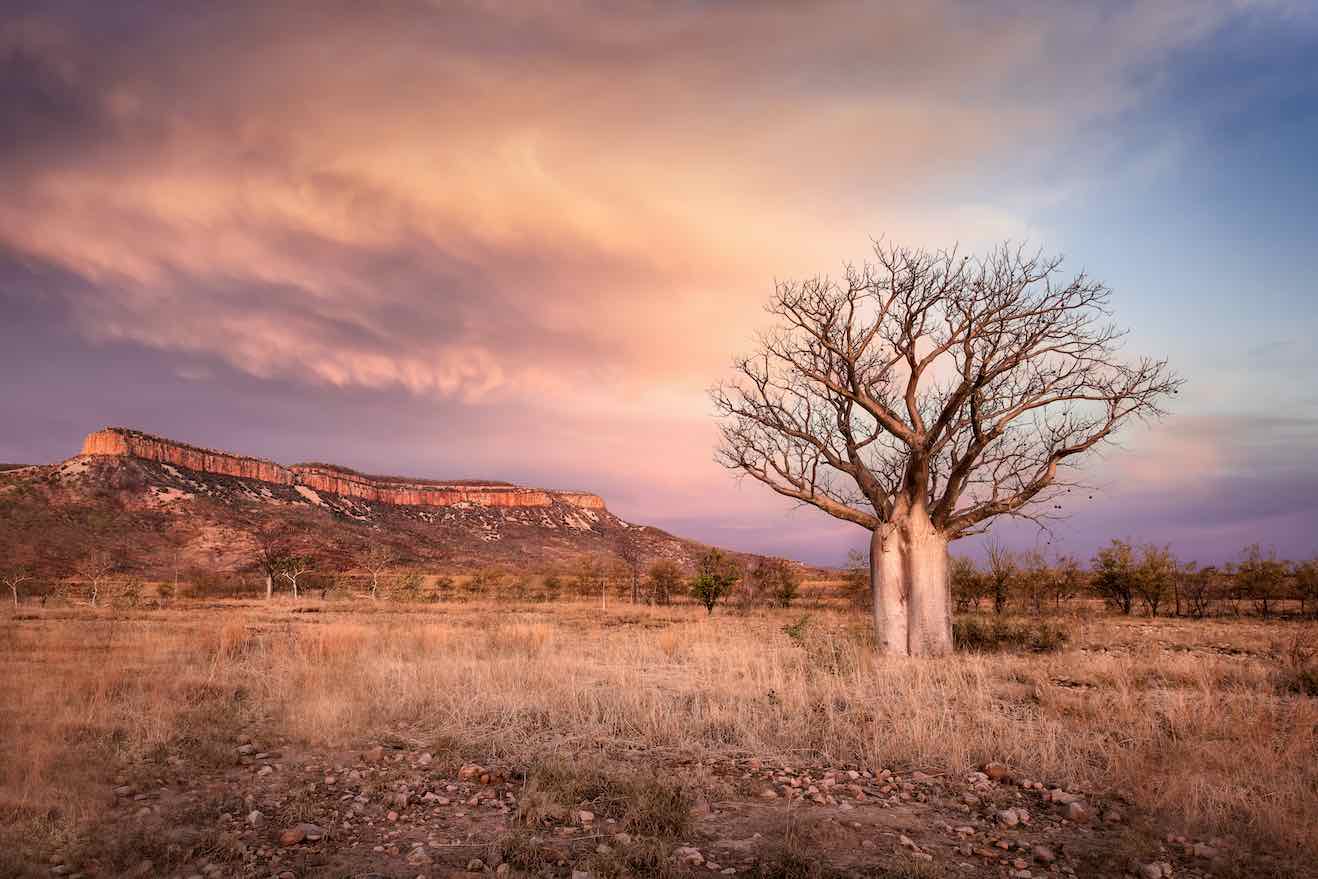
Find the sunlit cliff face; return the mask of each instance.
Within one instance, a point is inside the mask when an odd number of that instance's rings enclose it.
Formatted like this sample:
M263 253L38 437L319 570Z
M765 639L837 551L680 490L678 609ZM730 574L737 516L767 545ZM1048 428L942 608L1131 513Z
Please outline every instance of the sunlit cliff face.
M310 8L234 3L184 11L174 5L22 4L0 26L0 257L22 269L15 296L38 296L91 353L127 346L161 353L202 398L226 394L225 375L296 393L329 394L319 416L352 425L347 395L394 394L412 411L444 410L444 467L477 458L488 475L503 476L531 442L538 462L633 486L657 514L681 517L715 497L729 516L782 514L760 495L724 502L727 483L709 461L713 436L703 391L764 322L759 307L775 279L835 270L841 260L864 258L870 234L914 244L979 246L1007 236L1049 240L1033 209L1065 197L1095 159L1120 141L1110 123L1142 105L1167 58L1241 14L1239 4L1174 3L1151 7L992 10L948 1L884 9L878 4L630 4L473 2L395 6L387 15L355 4ZM200 408L146 428L210 440L178 425L206 421ZM462 440L463 425L480 425L481 442ZM388 459L357 462L388 471Z

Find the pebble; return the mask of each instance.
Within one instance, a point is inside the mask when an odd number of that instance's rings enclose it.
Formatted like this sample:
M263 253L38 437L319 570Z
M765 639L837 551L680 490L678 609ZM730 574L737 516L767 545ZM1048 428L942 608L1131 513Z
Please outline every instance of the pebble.
M1034 860L1042 864L1051 864L1056 860L1056 856L1052 849L1046 846L1040 845L1036 845L1031 849Z
M469 872L483 872L486 868L485 862L478 858L469 859L465 869Z
M673 853L676 860L682 864L692 866L698 866L704 863L704 858L697 848L689 846L677 847Z
M1064 813L1066 818L1074 823L1087 823L1090 819L1089 811L1083 803L1078 801L1067 803Z

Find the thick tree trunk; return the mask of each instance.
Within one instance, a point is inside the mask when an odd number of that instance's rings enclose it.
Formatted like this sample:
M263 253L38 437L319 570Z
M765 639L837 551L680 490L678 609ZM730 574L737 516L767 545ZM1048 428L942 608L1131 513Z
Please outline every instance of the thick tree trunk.
M875 530L871 543L871 576L876 630L880 649L885 654L903 656L941 656L952 652L951 605L947 540L934 527L922 509L895 517Z

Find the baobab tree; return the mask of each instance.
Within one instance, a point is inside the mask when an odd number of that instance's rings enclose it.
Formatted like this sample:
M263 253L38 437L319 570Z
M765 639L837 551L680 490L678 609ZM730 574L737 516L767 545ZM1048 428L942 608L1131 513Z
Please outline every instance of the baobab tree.
M870 577L878 639L884 652L897 655L940 655L951 651L948 544L954 539L983 531L996 516L1024 517L1041 523L1062 513L1061 497L1076 484L1070 476L1079 461L1131 420L1162 415L1161 402L1181 383L1161 359L1124 360L1119 354L1124 333L1109 321L1110 290L1085 274L1063 279L1060 260L1002 245L981 258L877 244L874 264L846 266L840 281L825 277L778 283L767 309L779 322L761 337L756 354L735 361L735 378L714 388L711 395L722 420L721 462L766 484L774 491L870 530Z

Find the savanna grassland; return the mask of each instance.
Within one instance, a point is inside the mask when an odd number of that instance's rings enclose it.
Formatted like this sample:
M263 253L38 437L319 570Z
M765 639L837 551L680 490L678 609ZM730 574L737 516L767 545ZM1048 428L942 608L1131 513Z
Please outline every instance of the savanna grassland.
M1318 702L1301 686L1316 624L1242 619L1176 620L1115 617L1090 608L1053 618L1051 652L1022 648L917 661L877 658L862 614L835 609L729 611L591 603L408 605L358 600L178 601L164 609L25 606L0 622L0 875L443 876L464 872L518 875L1003 876L1304 875L1318 858Z

